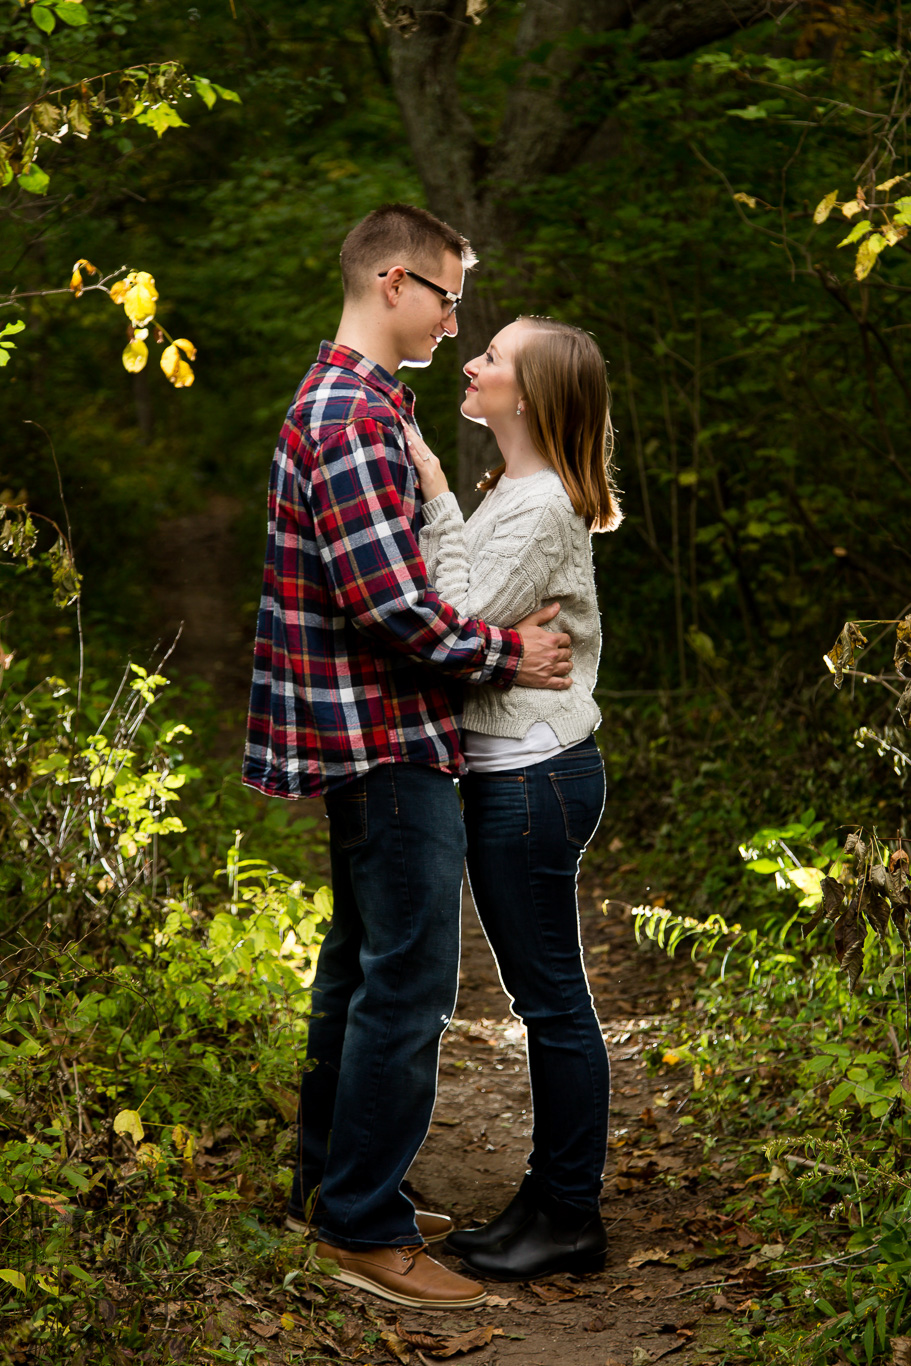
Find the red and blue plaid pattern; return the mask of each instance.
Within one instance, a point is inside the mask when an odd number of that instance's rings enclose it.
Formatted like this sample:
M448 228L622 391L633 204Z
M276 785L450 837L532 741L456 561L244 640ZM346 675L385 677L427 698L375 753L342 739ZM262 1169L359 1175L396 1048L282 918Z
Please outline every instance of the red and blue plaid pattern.
M385 762L408 762L459 772L461 692L465 681L511 685L523 653L518 633L460 617L428 584L418 542L422 501L401 425L403 417L413 423L414 395L407 387L351 349L325 342L296 395L281 432L271 471L268 536L244 764L244 782L266 793L291 798L326 792Z

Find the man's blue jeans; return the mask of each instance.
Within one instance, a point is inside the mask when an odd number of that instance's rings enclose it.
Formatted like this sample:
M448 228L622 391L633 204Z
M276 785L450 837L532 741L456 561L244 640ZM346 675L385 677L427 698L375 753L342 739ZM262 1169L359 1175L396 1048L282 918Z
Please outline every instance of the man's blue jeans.
M314 984L308 1055L311 1068L303 1073L300 1092L298 1162L288 1211L299 1216L310 1213L311 1192L320 1187L315 1212L321 1238L345 1248L418 1243L413 1205L399 1187L428 1131L435 1098L440 1040L454 1009L458 979L461 887L465 837L453 778L437 770L410 764L386 764L327 796L334 902L332 925L321 947Z
M583 966L575 880L582 852L599 824L606 792L603 765L592 738L551 759L522 768L484 774L470 773L460 781L468 843L468 870L472 894L506 991L513 997L513 1011L525 1024L534 1116L530 1170L535 1184L553 1198L597 1210L606 1150L610 1091L609 1061Z

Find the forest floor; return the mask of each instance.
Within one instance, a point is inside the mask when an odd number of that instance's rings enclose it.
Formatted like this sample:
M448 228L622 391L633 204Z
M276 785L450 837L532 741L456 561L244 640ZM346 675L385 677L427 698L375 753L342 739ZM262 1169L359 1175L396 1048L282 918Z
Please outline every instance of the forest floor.
M330 1281L323 1282L345 1319L332 1335L342 1358L364 1362L425 1361L433 1357L432 1341L419 1335L437 1335L437 1352L466 1333L482 1340L467 1359L488 1366L641 1366L673 1354L681 1364L709 1361L719 1353L732 1315L747 1310L763 1276L760 1240L746 1224L722 1213L742 1184L734 1157L708 1162L677 1119L690 1088L651 1079L644 1061L662 1017L691 986L686 969L653 950L636 946L628 904L610 900L604 913L602 888L589 883L583 891L581 920L591 984L612 1062L612 1121L602 1209L611 1244L604 1273L582 1277L555 1276L524 1284L489 1283L490 1301L479 1310L455 1313L405 1311ZM457 1016L443 1040L438 1098L430 1133L408 1176L419 1207L449 1213L460 1227L489 1218L509 1200L524 1171L530 1143L531 1109L521 1024L511 1016L484 936L467 895L463 919L463 955ZM365 1348L365 1333L376 1340L374 1353ZM449 1267L459 1269L458 1259L442 1257Z

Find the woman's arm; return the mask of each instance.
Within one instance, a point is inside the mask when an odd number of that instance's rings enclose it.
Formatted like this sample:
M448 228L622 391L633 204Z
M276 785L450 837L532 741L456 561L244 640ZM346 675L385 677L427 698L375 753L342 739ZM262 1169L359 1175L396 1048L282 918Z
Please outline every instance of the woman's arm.
M450 492L438 460L420 438L405 427L425 501L423 508L424 526L420 534L420 546L429 578L441 599L461 613L476 615L493 625L511 625L536 609L547 595L553 574L569 552L558 507L549 503L507 511L497 519L481 552L472 559L468 555L465 524L455 496Z

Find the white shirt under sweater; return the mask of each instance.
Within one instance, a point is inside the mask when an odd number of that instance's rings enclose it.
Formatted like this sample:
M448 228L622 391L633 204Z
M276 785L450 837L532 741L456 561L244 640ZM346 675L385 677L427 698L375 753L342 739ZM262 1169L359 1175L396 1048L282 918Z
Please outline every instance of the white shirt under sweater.
M516 687L506 691L487 685L465 687L463 747L469 768L482 771L539 762L585 739L600 723L600 712L592 697L600 650L600 622L596 597L590 533L574 510L556 471L546 469L520 479L502 478L466 523L454 495L448 492L424 504L420 545L430 580L441 598L466 616L476 616L498 626L511 626L534 610L558 599L562 609L549 628L569 634L573 644L573 686L564 691Z

